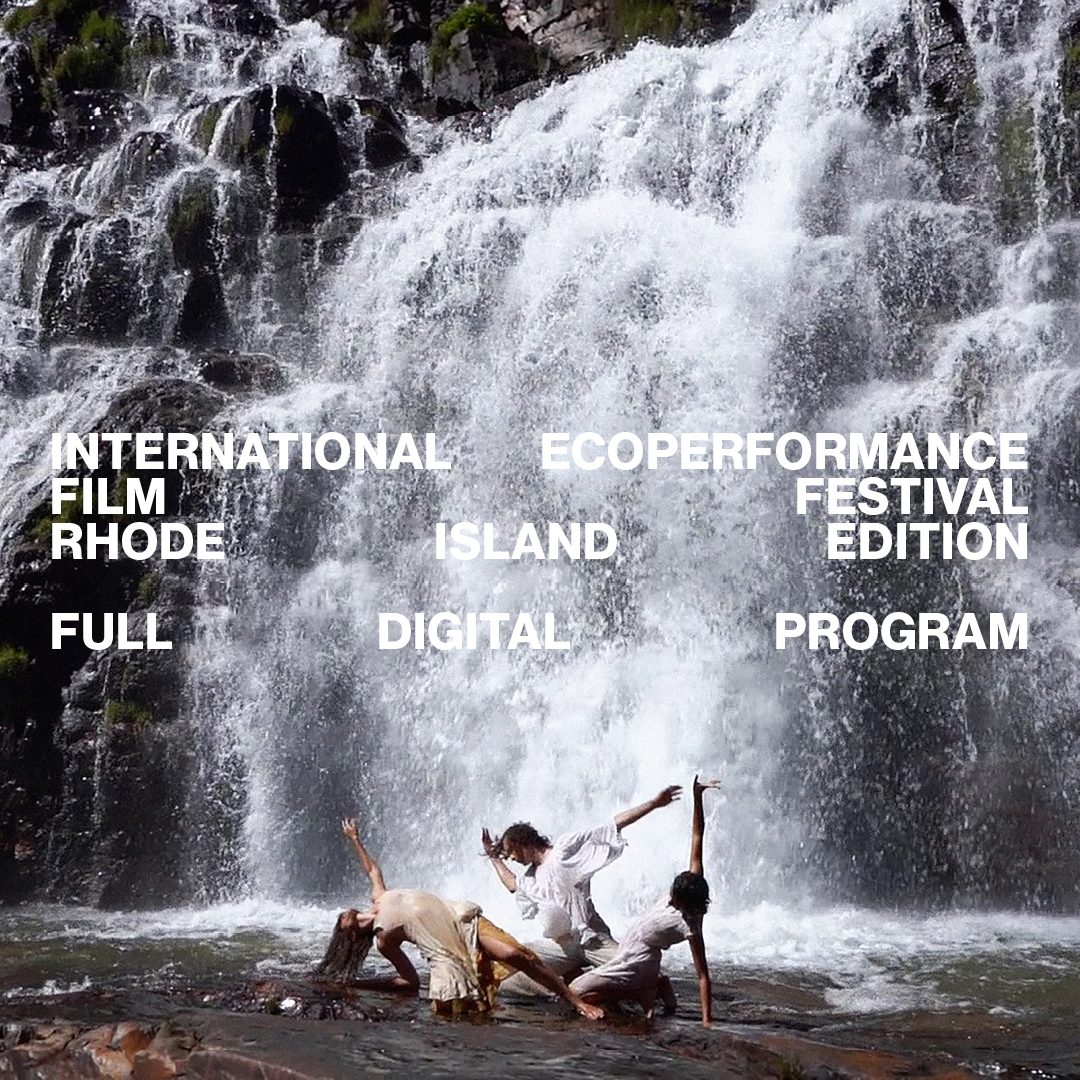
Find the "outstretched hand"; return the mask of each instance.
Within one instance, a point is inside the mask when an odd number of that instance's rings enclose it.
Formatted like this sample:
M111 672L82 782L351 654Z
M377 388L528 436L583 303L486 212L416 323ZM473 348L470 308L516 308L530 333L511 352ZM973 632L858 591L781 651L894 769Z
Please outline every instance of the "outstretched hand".
M695 797L707 789L719 789L721 785L721 780L700 781L696 774L693 781L693 792Z
M495 858L500 856L501 852L501 838L494 839L487 828L482 828L482 838L483 856L490 858Z
M358 826L358 818L343 818L341 823L343 835L355 843L359 843Z
M664 789L654 798L653 805L657 808L669 805L673 802L679 799L683 788L679 785L671 785Z

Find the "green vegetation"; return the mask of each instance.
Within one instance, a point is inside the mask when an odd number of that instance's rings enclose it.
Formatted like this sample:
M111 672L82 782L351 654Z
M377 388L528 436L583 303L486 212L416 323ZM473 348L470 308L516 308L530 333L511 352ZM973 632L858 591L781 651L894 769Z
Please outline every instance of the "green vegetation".
M117 15L100 6L98 0L38 0L33 4L15 9L7 15L2 25L9 34L24 37L28 45L41 88L42 100L47 109L52 107L55 88L65 91L113 86L122 80L127 53L127 32Z
M347 24L346 33L353 41L371 44L388 44L390 31L387 20L388 0L362 0Z
M778 1075L780 1080L806 1080L806 1073L799 1063L786 1058L782 1058Z
M469 3L464 5L448 18L434 28L432 38L433 46L437 48L448 49L453 36L464 30L474 30L492 37L500 38L509 36L509 32L504 22L481 4Z
M998 166L1000 185L1000 218L1006 236L1012 239L1018 238L1034 223L1036 211L1035 189L1036 183L1036 140L1034 112L1030 106L1022 106L1003 117L998 128Z
M219 101L215 101L207 106L198 118L196 136L198 144L203 151L207 152L212 144L217 125L223 111L223 104Z
M33 541L51 546L53 524L70 524L82 522L82 516L79 499L64 502L60 514L52 515L51 510L51 504L47 501L40 504L32 515L33 521L26 534Z
M28 669L30 665L30 653L25 649L7 644L0 644L0 681L14 680L22 676Z
M1061 81L1062 87L1062 101L1066 114L1070 116L1075 115L1080 109L1080 35L1064 43Z
M132 40L128 52L129 60L135 61L170 57L172 50L163 27L159 21L155 20L150 22L140 30Z
M31 27L54 28L60 35L72 38L77 37L79 29L88 16L99 8L100 0L37 0L33 4L15 9L4 18L4 28L9 34L16 35Z
M670 41L681 27L681 17L679 8L668 0L613 0L611 11L615 29L622 42L631 43L645 38L663 42Z
M160 584L160 579L158 574L154 572L148 572L140 578L138 585L138 593L139 597L143 603L149 605L154 599L157 594Z
M430 51L430 57L433 70L437 72L445 66L448 59L454 57L454 48L451 44L452 38L461 31L471 30L496 38L504 38L509 36L509 31L502 19L495 15L484 5L468 2L433 29Z
M93 89L111 86L118 81L123 68L127 36L123 26L115 15L101 15L99 11L94 11L87 17L79 31L79 43L66 46L58 56L52 70L53 77L61 90Z
M128 724L137 728L144 728L153 723L154 718L151 710L132 701L121 701L110 699L105 702L103 716L106 727L122 723Z

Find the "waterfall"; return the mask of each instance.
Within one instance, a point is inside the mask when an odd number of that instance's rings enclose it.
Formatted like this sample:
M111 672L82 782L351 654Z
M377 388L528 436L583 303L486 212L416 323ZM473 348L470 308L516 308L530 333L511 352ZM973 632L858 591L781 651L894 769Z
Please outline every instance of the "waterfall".
M410 120L408 161L384 184L358 150L372 121L344 100L392 93L392 67L383 52L352 65L339 39L307 20L260 39L210 28L195 2L139 0L137 17L164 25L176 49L144 64L140 121L91 161L45 162L5 180L0 329L5 343L0 528L9 545L48 481L48 432L88 430L140 378L202 377L207 349L263 358L272 376L206 405L214 431L436 432L454 467L446 472L298 472L218 476L199 489L203 505L229 524L228 559L191 576L192 633L184 647L175 721L187 747L176 763L185 834L177 887L191 900L246 893L287 899L346 895L355 888L335 820L353 812L392 882L475 896L498 912L509 904L477 857L480 829L528 819L549 833L594 823L698 772L724 782L708 813L706 866L718 907L732 913L775 898L1076 910L1080 894L1077 624L1077 253L1073 31L1063 4L765 0L725 41L676 47L645 43L473 124ZM541 432L1028 431L1033 465L1020 492L1032 508L1028 562L829 564L818 524L794 514L791 478L778 471L542 470ZM1031 612L1028 653L777 653L773 612L841 609ZM377 612L553 611L569 651L379 651ZM608 561L436 560L435 524L490 521L505 548L523 523L606 522L619 535L618 557ZM598 902L624 920L684 868L690 837L686 804L633 826L628 853L597 882ZM262 124L275 127L256 168L272 170L287 151L284 108L329 114L343 132L342 185L318 199L259 185L251 150ZM101 319L100 291L118 299Z

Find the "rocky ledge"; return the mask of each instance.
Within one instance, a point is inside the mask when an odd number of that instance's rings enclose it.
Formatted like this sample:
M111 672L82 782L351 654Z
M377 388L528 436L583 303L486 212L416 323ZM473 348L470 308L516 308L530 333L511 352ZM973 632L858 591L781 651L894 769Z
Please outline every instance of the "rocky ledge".
M379 995L313 996L308 989L263 982L231 995L230 1007L207 1008L189 1008L179 999L156 995L84 994L7 1006L0 1049L0 1076L21 1080L275 1080L350 1080L420 1070L425 1077L628 1077L763 1080L896 1080L917 1075L928 1080L969 1080L977 1074L944 1055L915 1055L831 1044L792 1030L723 1024L706 1031L688 1019L645 1024L639 1019L593 1025L555 1012L551 1006L516 1002L489 1021L449 1021L432 1018L425 1003ZM150 1019L131 1020L132 1010Z

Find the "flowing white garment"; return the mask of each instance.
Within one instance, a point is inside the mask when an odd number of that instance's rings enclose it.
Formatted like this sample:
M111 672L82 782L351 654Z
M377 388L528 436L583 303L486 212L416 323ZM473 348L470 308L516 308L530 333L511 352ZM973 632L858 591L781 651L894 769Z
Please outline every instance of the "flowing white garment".
M589 940L590 932L611 933L596 911L591 901L590 880L593 875L616 859L625 849L626 843L613 820L589 830L562 834L556 839L543 862L517 875L515 894L523 919L540 917L545 937L556 939L571 935L583 942Z
M477 968L478 948L478 923L482 908L468 901L446 901L432 894L416 890L394 889L385 891L379 899L375 931L402 929L406 939L417 947L429 966L430 975L428 997L434 1001L469 1000L487 1002Z
M592 991L635 991L655 986L660 974L661 951L692 936L695 930L679 910L671 905L666 895L637 920L628 930L612 959L584 973L570 985L579 995Z

